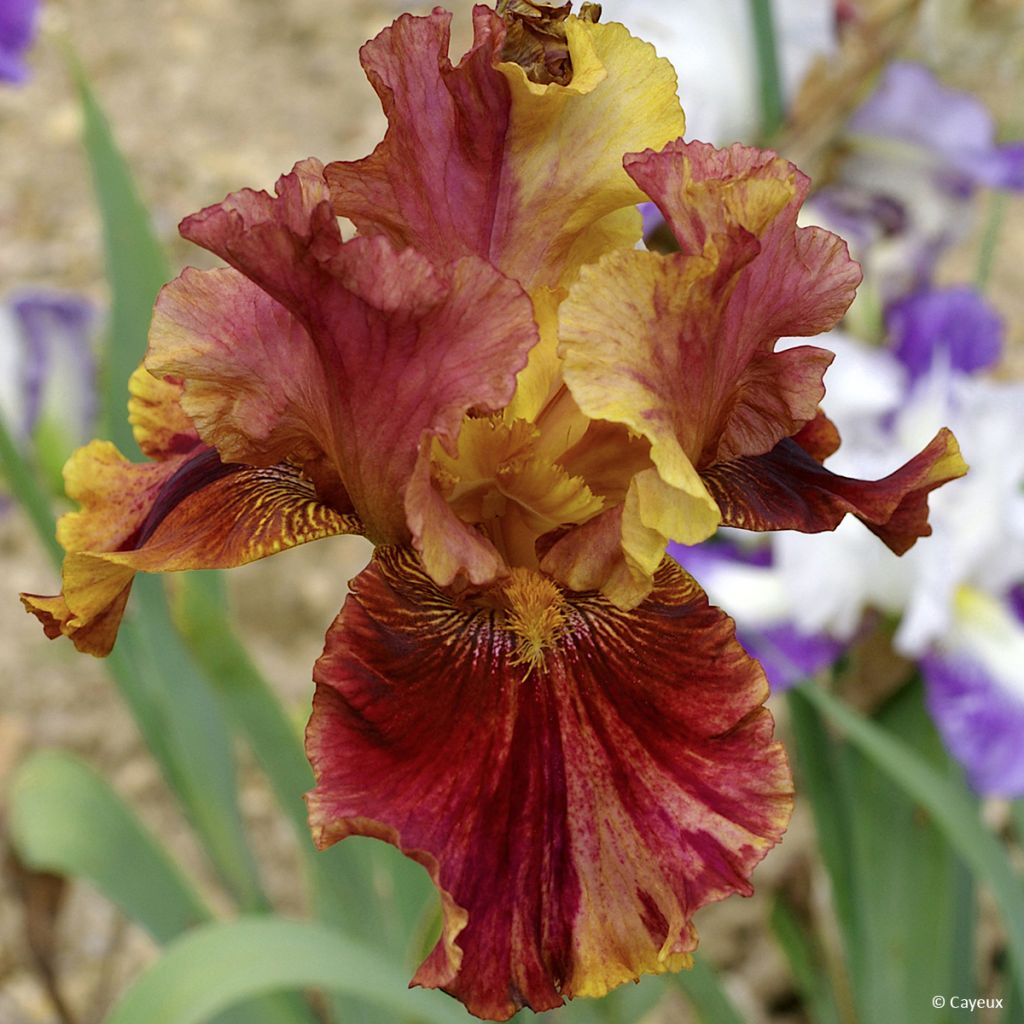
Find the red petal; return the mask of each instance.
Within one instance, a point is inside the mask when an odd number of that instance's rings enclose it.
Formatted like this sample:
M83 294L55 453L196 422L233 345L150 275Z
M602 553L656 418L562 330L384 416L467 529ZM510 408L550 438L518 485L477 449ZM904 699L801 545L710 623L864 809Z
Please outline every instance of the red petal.
M473 12L474 44L456 67L448 60L450 14L439 9L421 19L406 14L364 46L360 55L366 74L380 98L389 126L384 140L366 160L330 164L326 171L337 215L351 218L362 235L383 234L398 246L409 246L441 263L469 253L483 258L530 289L556 285L566 272L613 246L631 247L640 235L633 208L644 197L622 168L622 154L679 137L685 128L672 67L647 44L630 37L623 25L571 22L567 28L574 67L572 85L538 88L513 63L501 62L505 28L496 13L479 4ZM625 209L629 216L605 219Z
M732 893L750 893L749 873L782 834L791 809L790 778L783 750L773 741L763 673L736 643L731 621L709 605L694 581L666 562L651 596L633 612L620 612L597 594L568 595L537 574L529 580L549 588L562 619L532 672L517 657L522 635L501 610L462 606L436 588L408 551L384 548L355 584L316 668L317 692L306 742L319 784L308 799L314 835L321 848L354 833L384 838L427 867L442 896L446 922L442 937L413 982L450 991L478 1016L504 1020L523 1005L542 1011L576 995L597 995L640 974L686 967L697 940L690 919L696 908Z
M315 438L334 466L370 538L377 543L426 543L407 522L404 499L422 449L435 436L452 452L467 410L498 411L513 397L516 377L538 339L532 304L521 287L472 255L441 266L412 249L397 251L385 237L357 238L343 244L319 161L306 160L277 182L276 197L245 190L183 222L182 234L220 255L270 297L254 304L251 285L225 273L184 275L162 298L153 363L184 376L188 395L195 381L212 381L225 390L227 373L260 378L245 386L246 402L241 408L223 400L215 413L225 436L239 436L241 419L257 451L281 452L281 438L298 438L295 425L301 419L316 426ZM436 547L452 546L460 534L457 525L440 523ZM280 414L277 423L264 424L258 415L260 395ZM261 334L268 359L252 361L253 339ZM475 583L486 558L467 567ZM201 298L203 306L198 322L192 314ZM203 418L203 429L213 431L214 420ZM450 560L459 568L456 550Z
M369 157L356 162L332 162L325 171L338 214L351 218L363 234L384 233L398 245L409 245L442 262L464 254L489 255L498 193L494 186L499 177L511 103L508 82L492 65L499 57L503 27L493 12L474 16L475 42L456 70L448 59L451 13L438 10L426 17L403 16L360 49L360 60L391 124L385 139Z
M963 475L967 469L954 436L944 427L921 453L884 479L872 482L840 476L823 467L814 456L827 449L831 441L825 421L802 438L815 454L810 453L791 439L784 440L769 454L714 464L701 476L722 511L724 525L757 531L790 529L810 533L833 530L847 514L856 515L898 555L910 549L918 538L930 535L927 494L938 487Z

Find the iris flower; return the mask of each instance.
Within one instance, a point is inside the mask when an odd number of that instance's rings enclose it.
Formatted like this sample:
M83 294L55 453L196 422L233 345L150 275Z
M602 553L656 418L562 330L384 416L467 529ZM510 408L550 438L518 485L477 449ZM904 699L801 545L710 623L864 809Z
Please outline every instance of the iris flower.
M473 12L474 45L455 67L447 60L450 14L404 15L362 49L362 63L390 121L386 137L368 158L350 163L301 162L268 193L243 191L183 221L182 234L226 261L225 269L187 270L158 297L144 367L133 377L130 416L149 463L133 465L103 440L83 448L67 466L68 491L82 506L59 524L66 555L61 596L24 598L49 633L97 655L110 650L135 572L229 567L331 534L362 532L377 548L327 635L306 743L318 784L307 799L314 840L322 848L356 833L388 841L425 867L440 892L444 928L413 983L447 990L481 1018L506 1019L522 1006L544 1011L575 995L600 996L626 980L688 966L698 939L690 918L702 904L751 890L749 875L788 825L792 779L767 710L765 674L736 642L732 623L664 553L670 538L694 545L725 524L751 529L828 530L853 513L897 552L927 533L927 493L965 468L947 430L904 466L876 484L835 476L820 464L838 440L818 411L829 354L808 345L776 354L776 339L830 329L851 302L860 274L839 237L796 223L809 180L774 153L685 142L673 68L619 24L599 24L592 4L579 13L517 0ZM636 250L642 201L657 203L682 250L668 257ZM356 237L344 240L338 217L355 225Z
M96 417L96 369L92 346L97 310L84 298L75 294L43 290L25 290L0 303L0 413L20 441L26 441L40 428L67 444L62 445L64 457L93 433Z
M897 61L886 66L874 91L854 113L844 131L844 153L832 182L814 194L808 213L818 222L844 234L865 269L867 294L883 305L929 286L942 254L967 235L974 220L976 192L982 187L1024 191L1024 142L996 143L996 120L983 103L970 93L946 87L931 71L920 65Z

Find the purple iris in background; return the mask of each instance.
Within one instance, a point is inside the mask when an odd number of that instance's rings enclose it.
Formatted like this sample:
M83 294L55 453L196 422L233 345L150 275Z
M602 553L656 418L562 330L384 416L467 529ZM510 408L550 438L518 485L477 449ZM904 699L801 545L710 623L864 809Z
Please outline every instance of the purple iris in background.
M1019 658L1024 654L1024 603L1018 586L1007 603L975 598L980 608L980 623L969 625L956 649L932 651L921 660L928 708L948 749L963 764L972 786L981 794L1011 798L1024 797L1024 675Z
M999 313L969 285L916 293L892 303L886 313L890 348L906 368L912 381L918 380L936 367L945 366L962 373L972 373L993 366L1002 354L1004 326Z
M921 668L926 684L926 704L947 748L964 767L971 785L977 792L988 796L1019 797L1024 793L1024 699L1014 695L996 681L984 665L971 657L930 654L922 659Z
M91 434L97 415L96 364L91 342L96 322L96 309L82 296L47 290L20 292L0 308L0 411L16 439L26 441L45 417L55 419L69 443L79 444Z
M865 270L864 294L874 294L879 306L928 286L940 254L963 237L974 215L973 200L979 186L1024 191L1024 142L997 144L994 117L973 95L946 87L926 67L897 61L886 68L876 89L852 117L846 128L847 151L833 180L814 194L807 208L817 221L846 237Z
M1020 584L1013 588L1010 593L1008 599L1011 608L1020 622L1024 623L1024 584Z
M994 119L985 106L971 94L946 87L926 67L906 62L894 62L887 67L876 90L852 117L848 127L849 133L890 139L918 146L931 152L937 169L944 169L950 176L950 186L961 189L982 186L1014 190L1024 190L1024 141L997 145Z
M37 24L38 0L0 0L0 81L20 83L27 77L27 68L24 61L24 55L34 40Z

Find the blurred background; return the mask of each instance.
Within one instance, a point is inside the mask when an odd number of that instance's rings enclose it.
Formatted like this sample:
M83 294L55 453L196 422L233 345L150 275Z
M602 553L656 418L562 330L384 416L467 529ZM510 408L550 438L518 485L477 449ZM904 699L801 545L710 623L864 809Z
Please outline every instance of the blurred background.
M32 394L42 409L35 437L38 475L55 492L62 458L92 434L93 370L111 307L101 220L83 139L82 102L69 68L72 50L104 111L174 272L184 264L210 266L210 256L177 238L178 220L242 187L267 188L300 158L355 159L368 153L383 134L384 120L358 65L357 48L403 9L429 9L378 0L43 0L23 74L0 84L0 406L12 433ZM99 1024L128 984L158 957L158 943L90 885L31 870L10 851L3 828L8 784L33 751L55 748L78 755L102 775L180 863L215 910L228 914L233 906L103 663L77 655L68 642L48 643L17 602L16 590L53 594L57 575L18 502L0 498L0 556L6 592L0 603L0 831L6 859L0 878L0 1023L5 1024ZM1024 1L1014 0L784 0L773 7L781 85L774 125L757 59L757 40L747 2L606 0L603 21L620 20L675 61L690 139L769 141L823 184L852 181L847 125L893 60L918 62L990 109L999 143L1024 137ZM834 999L837 1016L812 1004L771 918L777 894L784 892L820 935L824 972L835 982L826 961L842 959L809 801L801 800L789 836L756 873L757 896L706 909L697 916L704 952L743 1022L869 1023L847 992ZM244 645L300 730L311 698L310 670L351 577L364 566L370 550L359 538L334 538L227 574L229 607ZM986 296L1004 324L1003 351L992 378L1017 381L1024 370L1024 159L1018 183L970 178L917 217L930 228L928 279L938 287L977 280L981 260ZM289 917L311 912L301 878L302 846L246 744L238 742L239 803L268 900ZM873 711L873 694L889 695L906 664L878 638L859 646L860 710ZM999 985L1005 963L1002 932L988 894L982 894L972 957L978 985ZM685 994L667 988L642 1012L667 1023L703 1020ZM52 352L45 366L26 371L20 343L42 331ZM1007 798L980 803L981 820L998 835L1011 814ZM457 0L454 56L465 49L469 4ZM900 241L902 227L873 214L871 238ZM893 272L882 258L870 287L879 303ZM870 1017L870 1022L934 1020L923 1006L919 1016ZM882 162L870 173L900 175L898 166ZM862 307L869 336L878 311ZM50 319L31 321L37 299ZM912 115L934 125L934 109ZM892 259L904 267L910 258L903 248Z

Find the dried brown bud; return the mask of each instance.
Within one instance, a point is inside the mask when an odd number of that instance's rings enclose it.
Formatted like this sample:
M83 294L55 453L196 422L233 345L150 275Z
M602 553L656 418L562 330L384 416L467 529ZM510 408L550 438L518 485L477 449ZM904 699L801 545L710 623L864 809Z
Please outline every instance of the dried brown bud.
M572 78L572 66L564 23L571 13L572 3L551 4L540 0L498 0L496 11L505 21L506 37L502 52L502 60L516 63L523 67L529 79L541 84L555 83L568 86ZM585 3L580 12L581 20L595 22L600 18L601 8L599 4Z

